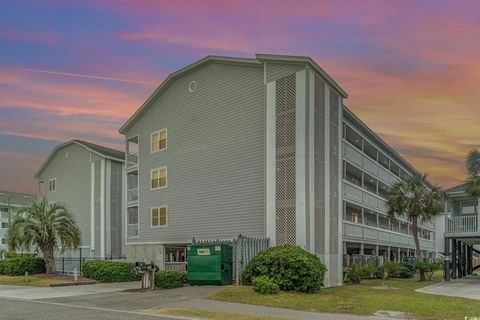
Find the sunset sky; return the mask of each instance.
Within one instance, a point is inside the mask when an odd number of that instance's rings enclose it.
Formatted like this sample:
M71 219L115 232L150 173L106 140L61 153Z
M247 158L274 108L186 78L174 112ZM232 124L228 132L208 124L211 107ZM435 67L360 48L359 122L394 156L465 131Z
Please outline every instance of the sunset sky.
M480 144L480 1L470 1L190 1L10 1L0 2L0 190L27 192L37 192L33 174L54 146L67 140L78 138L118 148L123 146L119 128L168 74L207 55L222 55L252 57L256 52L312 56L349 94L346 105L420 171L429 173L431 181L440 183L444 187L454 186L465 178L464 158L469 149Z

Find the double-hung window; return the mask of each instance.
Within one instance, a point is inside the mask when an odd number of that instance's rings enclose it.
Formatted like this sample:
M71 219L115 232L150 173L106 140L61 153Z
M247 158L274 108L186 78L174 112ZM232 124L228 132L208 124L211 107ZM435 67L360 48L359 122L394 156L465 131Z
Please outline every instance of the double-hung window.
M167 207L165 206L163 207L152 207L151 210L151 225L152 227L156 227L167 226Z
M151 151L152 153L157 152L163 150L167 148L167 129L164 129L151 133Z
M165 167L159 167L161 168L156 168L151 170L150 176L151 184L151 189L153 190L167 187L167 168Z
M55 192L56 190L56 178L52 179L49 180L48 188L49 192Z

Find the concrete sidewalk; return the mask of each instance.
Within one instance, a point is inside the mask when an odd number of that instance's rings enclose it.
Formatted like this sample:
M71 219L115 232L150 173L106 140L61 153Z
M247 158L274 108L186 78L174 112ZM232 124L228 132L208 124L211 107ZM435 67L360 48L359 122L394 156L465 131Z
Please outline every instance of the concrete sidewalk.
M105 284L98 284L74 286L56 287L45 287L23 286L0 285L0 297L7 298L30 300L54 298L73 297L75 296L124 291L128 289L140 288L141 284L139 280L138 282L111 283Z
M428 286L415 290L418 292L438 295L467 298L471 299L480 300L480 276L471 275L466 277L438 283L433 285Z

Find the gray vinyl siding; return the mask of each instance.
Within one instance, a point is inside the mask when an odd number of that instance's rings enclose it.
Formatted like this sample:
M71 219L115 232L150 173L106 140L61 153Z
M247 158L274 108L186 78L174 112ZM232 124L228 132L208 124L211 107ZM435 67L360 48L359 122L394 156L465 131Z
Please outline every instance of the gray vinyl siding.
M209 64L174 81L167 89L126 133L126 138L139 135L139 239L129 239L127 243L144 242L188 242L194 237L198 239L227 239L241 233L248 236L261 236L265 235L264 196L264 153L265 137L263 67L226 64L216 62ZM150 191L150 170L161 166L168 166L167 188ZM150 207L168 205L168 227L151 228L150 217ZM168 130L167 150L150 154L150 133L164 128ZM193 93L188 91L188 83L193 80L197 81L197 89Z
M71 144L60 149L43 170L37 179L39 181L44 181L45 195L50 202L62 202L71 210L81 230L82 236L82 241L81 246L90 246L90 194L91 190L90 179L90 152L75 144ZM48 180L56 177L56 191L51 193L48 190ZM65 156L68 150L68 157Z

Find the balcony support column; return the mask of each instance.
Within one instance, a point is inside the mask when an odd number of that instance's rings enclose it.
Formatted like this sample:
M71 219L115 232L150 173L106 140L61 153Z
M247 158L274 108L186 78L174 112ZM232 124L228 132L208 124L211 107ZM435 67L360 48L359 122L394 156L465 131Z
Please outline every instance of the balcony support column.
M462 242L458 240L457 241L457 276L458 278L462 278L463 277L462 266L463 255L462 254Z
M455 279L457 278L457 243L456 239L452 239L452 278Z
M467 272L467 263L468 259L467 254L467 247L466 243L463 243L462 248L462 254L463 252L462 261L462 266L463 276L466 277L468 273Z
M444 251L445 257L444 262L444 266L445 274L444 272L445 277L444 281L449 281L451 280L450 265L452 258L451 260L450 251L450 242L451 242L450 238L445 238L445 247Z

